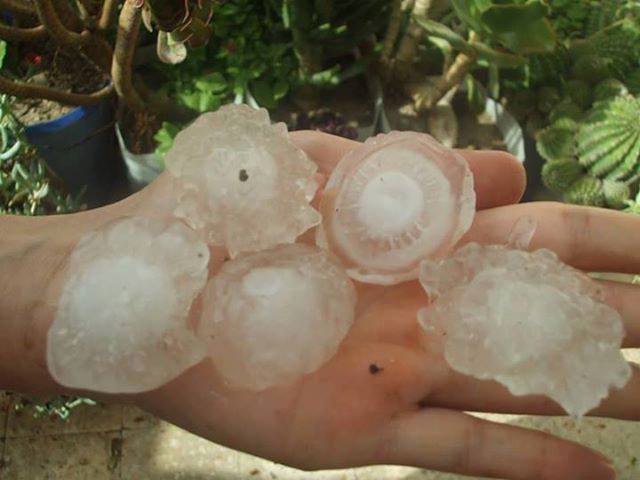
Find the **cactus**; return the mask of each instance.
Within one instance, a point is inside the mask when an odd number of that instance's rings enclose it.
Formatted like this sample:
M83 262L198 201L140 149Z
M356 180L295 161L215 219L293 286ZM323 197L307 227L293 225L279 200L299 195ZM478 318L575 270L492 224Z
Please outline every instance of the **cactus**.
M603 180L603 191L606 203L609 208L620 209L624 207L629 199L631 194L631 191L627 183L609 180Z
M606 202L603 185L601 180L589 175L585 175L577 181L565 192L564 198L565 202L582 205L598 206L600 207L605 206Z
M593 98L592 90L588 83L582 80L576 79L571 79L566 83L565 88L566 93L574 103L582 109L587 109L591 105Z
M595 87L594 92L594 101L597 102L607 100L611 97L619 95L624 95L629 93L627 88L625 84L615 78L609 78L602 81Z
M640 96L640 67L629 74L625 80L628 89L631 94L635 96Z
M629 95L615 97L596 105L585 121L580 127L576 138L578 159L589 171L591 175L610 180L624 180L628 177L638 173L638 167L640 151L640 100Z
M530 83L535 86L539 86L545 84L554 83L561 79L568 71L568 65L570 64L568 51L563 45L558 44L553 52L541 54L534 54L529 56L529 69Z
M560 91L556 87L550 86L542 86L537 92L537 103L538 109L542 112L548 113L560 102L561 98Z
M552 161L568 159L575 157L576 149L575 137L579 127L579 123L567 118L563 118L558 120L551 125L539 131L536 136L536 145L539 153L545 160Z
M611 76L611 67L612 61L608 58L591 54L579 56L572 67L572 76L578 79L586 82L595 83L603 80Z
M573 70L583 68L584 65L579 68L575 66L580 62L585 62L584 58L591 58L592 67L597 65L599 69L593 70L599 73L604 72L605 65L609 75L621 80L637 66L637 59L640 52L640 26L630 19L626 19L616 24L613 24L574 46L573 53L577 55L577 60ZM604 80L604 78L599 78L592 81ZM583 79L588 81L588 77Z
M549 119L551 123L553 123L563 118L567 118L572 120L577 121L581 120L584 114L583 110L575 103L569 98L565 98L553 108L549 114Z
M610 25L617 20L619 12L628 3L628 0L609 0L603 1L592 2L589 9L588 16L585 28L585 33L587 37L598 32L604 28Z
M572 185L584 175L584 169L575 159L567 159L547 162L542 169L542 179L544 184L551 190L559 193L563 193L569 189Z

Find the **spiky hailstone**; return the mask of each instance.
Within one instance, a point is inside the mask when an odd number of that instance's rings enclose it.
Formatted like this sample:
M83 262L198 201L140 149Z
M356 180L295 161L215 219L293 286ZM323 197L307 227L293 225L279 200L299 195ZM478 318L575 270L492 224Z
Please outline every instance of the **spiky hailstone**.
M56 381L68 387L111 393L133 393L153 389L166 383L205 357L205 348L188 323L188 314L193 300L206 284L209 250L190 229L178 222L171 223L146 218L133 217L120 220L83 237L72 252L64 276L64 284L54 321L48 333L47 358L49 371Z
M624 332L621 318L615 310L603 303L598 286L583 273L560 262L553 252L543 249L531 253L500 246L483 246L469 243L449 258L439 261L426 261L421 265L420 281L434 303L419 312L419 322L430 335L441 336L445 359L453 369L476 378L496 380L504 385L515 395L542 394L552 398L573 416L581 416L599 404L612 388L621 388L629 380L631 371L620 352Z
M333 172L326 186L321 207L324 223L318 234L318 245L328 248L340 257L347 267L351 278L370 283L391 284L417 278L419 262L426 258L437 258L446 254L469 228L475 214L475 197L472 175L465 160L452 150L441 145L428 135L412 132L394 132L372 138L346 155Z
M167 168L175 178L178 191L178 205L175 213L201 234L208 244L226 247L232 259L239 253L267 249L283 243L293 243L298 236L321 221L320 214L309 205L318 186L314 176L318 167L289 139L285 124L271 124L266 109L255 110L245 105L225 105L215 112L203 114L177 136L171 149L165 157Z
M353 322L356 297L354 286L340 265L320 249L300 244L292 244L257 253L243 255L224 264L223 268L207 285L204 296L202 315L197 333L208 343L210 355L217 369L232 388L260 390L273 386L290 383L317 369L333 356Z

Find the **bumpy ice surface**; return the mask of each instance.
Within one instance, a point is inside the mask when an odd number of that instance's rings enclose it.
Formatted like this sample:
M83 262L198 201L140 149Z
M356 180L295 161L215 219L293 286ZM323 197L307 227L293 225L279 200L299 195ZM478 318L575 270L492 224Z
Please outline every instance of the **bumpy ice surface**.
M514 395L543 394L555 400L571 415L580 416L597 406L608 394L610 388L620 388L629 380L631 371L620 352L624 332L620 315L600 300L601 295L596 284L584 274L560 262L553 252L543 249L531 253L498 246L484 246L469 244L456 252L453 256L441 261L426 261L421 265L420 281L434 302L419 313L419 321L427 332L442 336L445 358L455 370L482 379L494 379L505 385Z
M202 318L198 330L199 335L207 341L213 362L231 387L258 390L276 385L289 383L318 368L333 356L353 321L356 296L354 287L343 269L321 250L300 244L280 246L263 252L243 255L224 264L221 272L210 281L205 292Z
M441 145L429 135L412 132L394 132L369 139L364 145L353 150L342 159L327 183L321 206L324 223L318 234L318 245L329 248L340 257L348 268L349 275L358 280L372 283L391 284L417 278L419 262L425 258L438 258L447 253L470 227L475 211L475 198L472 175L465 160L455 152Z
M177 136L165 159L168 169L175 178L179 196L176 214L199 232L208 243L226 247L232 258L241 252L263 250L282 243L292 243L300 234L321 222L320 214L309 205L317 187L314 177L317 167L290 141L284 123L271 125L266 109L255 110L245 105L225 105L215 112L203 114Z
M209 255L208 247L196 238L196 234L180 223L167 223L157 220L133 217L121 220L86 236L78 243L70 256L63 289L55 318L48 335L48 367L54 379L64 386L114 393L131 393L153 389L169 381L205 357L205 349L186 322L192 301L205 285Z

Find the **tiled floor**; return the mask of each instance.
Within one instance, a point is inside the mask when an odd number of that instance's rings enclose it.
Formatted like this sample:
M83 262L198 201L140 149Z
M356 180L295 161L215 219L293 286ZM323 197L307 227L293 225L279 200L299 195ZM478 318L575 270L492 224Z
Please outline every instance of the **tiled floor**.
M27 415L13 412L5 397L0 393L0 480L272 480L462 480L463 477L433 473L411 468L389 467L374 467L352 470L309 473L287 468L213 444L129 406L82 406L75 410L68 422L55 419L34 419ZM488 415L491 419L548 431L585 444L600 451L614 460L620 480L640 480L640 422L588 419L577 422L566 418L544 418L510 415ZM640 361L640 350L633 352L632 360Z

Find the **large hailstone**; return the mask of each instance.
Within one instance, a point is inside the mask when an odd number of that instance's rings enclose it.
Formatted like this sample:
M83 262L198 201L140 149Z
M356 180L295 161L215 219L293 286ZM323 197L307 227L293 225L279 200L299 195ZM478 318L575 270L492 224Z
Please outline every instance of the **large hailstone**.
M145 218L133 217L120 220L82 238L71 254L65 273L64 284L54 321L48 333L47 360L50 373L57 382L68 387L112 393L134 393L153 389L166 383L205 357L205 348L188 323L188 315L192 302L206 284L209 250L190 229L178 222L171 223Z
M260 390L273 386L290 383L306 374L316 370L333 356L353 322L356 297L354 286L340 265L320 249L300 244L292 244L257 253L243 255L224 264L223 268L207 285L204 296L203 312L197 333L208 343L210 355L216 367L232 388Z
M321 206L324 223L318 234L318 244L331 250L340 257L347 267L350 276L361 281L380 284L393 284L417 278L419 262L426 258L438 258L446 254L469 228L475 214L475 197L472 175L465 160L452 150L441 145L428 135L412 132L393 132L370 139L344 157L333 172L326 186Z
M419 312L420 325L428 332L442 337L445 358L454 370L482 379L493 379L505 385L513 395L542 394L554 399L572 416L581 416L598 405L608 394L610 388L622 388L630 378L631 370L620 351L624 334L622 320L616 311L602 302L601 293L596 283L581 272L560 262L553 252L543 249L531 253L498 246L483 246L469 243L449 258L439 261L425 261L421 266L420 281L434 303Z
M284 243L293 243L298 236L321 221L320 214L309 205L318 186L314 178L318 167L290 141L284 123L271 125L266 109L255 110L245 105L225 105L215 112L202 114L188 127L177 135L172 148L165 157L167 168L177 180L178 205L175 213L201 234L208 244L226 247L232 259L240 252L260 251Z

